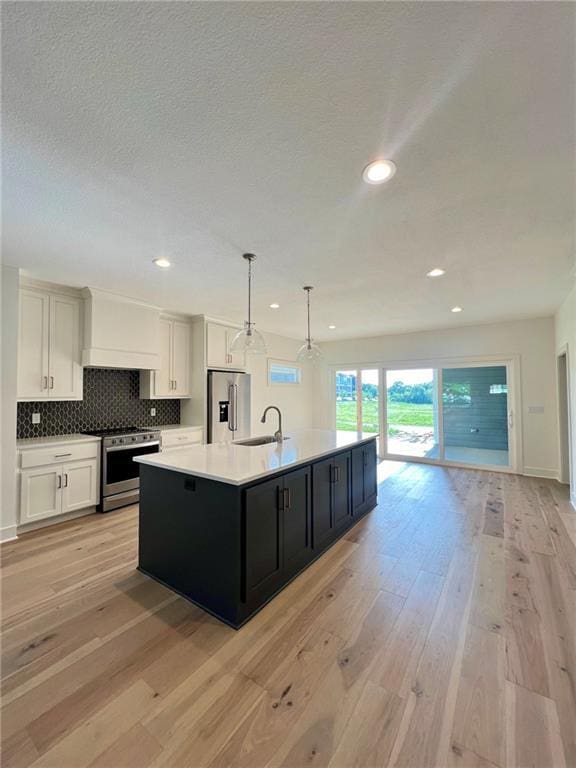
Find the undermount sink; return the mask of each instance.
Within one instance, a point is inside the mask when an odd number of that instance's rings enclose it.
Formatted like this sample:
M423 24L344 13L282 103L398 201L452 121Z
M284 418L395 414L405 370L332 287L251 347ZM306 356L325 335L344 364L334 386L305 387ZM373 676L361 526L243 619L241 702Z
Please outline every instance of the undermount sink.
M251 438L243 440L239 440L234 442L235 445L250 446L257 446L269 444L277 442L276 438L271 435L266 435L268 436L263 436ZM290 439L286 437L281 438L284 440Z

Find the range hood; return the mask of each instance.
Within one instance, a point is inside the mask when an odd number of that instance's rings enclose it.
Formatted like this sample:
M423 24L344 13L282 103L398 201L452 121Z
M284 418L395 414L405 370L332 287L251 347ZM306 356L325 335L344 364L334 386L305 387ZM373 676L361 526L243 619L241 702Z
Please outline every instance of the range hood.
M85 304L84 321L84 344L82 354L82 365L86 367L96 367L153 370L160 368L160 308L137 300L97 289L85 288L83 294Z

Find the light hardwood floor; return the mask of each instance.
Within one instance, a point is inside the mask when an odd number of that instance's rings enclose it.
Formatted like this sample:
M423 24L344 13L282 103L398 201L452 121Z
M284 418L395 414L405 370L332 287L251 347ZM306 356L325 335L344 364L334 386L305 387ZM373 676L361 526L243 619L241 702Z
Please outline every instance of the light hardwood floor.
M104 516L93 516L28 535L3 547L3 767L107 768L265 766L506 768L573 768L576 764L576 555L573 519L565 488L555 483L511 475L417 465L383 465L378 507L237 633L136 571L137 509L131 508Z

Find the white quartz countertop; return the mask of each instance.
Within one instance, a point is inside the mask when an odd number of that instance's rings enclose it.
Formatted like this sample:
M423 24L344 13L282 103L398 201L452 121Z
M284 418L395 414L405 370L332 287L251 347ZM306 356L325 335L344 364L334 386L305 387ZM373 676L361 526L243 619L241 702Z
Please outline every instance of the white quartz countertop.
M285 433L286 438L281 445L275 443L258 446L244 446L233 443L217 443L195 446L172 453L147 455L135 457L135 461L152 466L214 480L233 485L243 485L276 473L285 469L291 469L343 449L366 442L378 436L373 433L364 433L317 430L299 430Z
M79 433L74 434L60 435L21 439L17 440L17 449L22 450L30 448L43 447L49 447L53 445L57 445L79 443L85 443L97 441L99 442L101 438L97 436L93 436Z
M165 431L182 431L197 430L201 430L204 428L200 425L173 424L166 425L161 425L147 426L143 428L145 429Z

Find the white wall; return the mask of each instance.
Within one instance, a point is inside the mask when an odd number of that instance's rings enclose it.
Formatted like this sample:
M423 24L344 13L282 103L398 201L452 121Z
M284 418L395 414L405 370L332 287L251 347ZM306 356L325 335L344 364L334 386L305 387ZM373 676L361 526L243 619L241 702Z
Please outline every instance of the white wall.
M330 365L363 365L367 367L400 362L412 363L421 361L446 360L453 358L471 358L483 356L519 357L521 401L522 428L523 462L520 466L528 474L556 477L558 470L558 437L554 318L542 318L523 321L464 327L452 329L329 342L321 345L325 355L324 363L316 374L315 417L314 426L328 428L332 425L332 399L330 395ZM544 406L544 413L528 413L528 406Z
M571 445L572 449L571 464L571 472L572 482L571 493L572 503L576 508L576 284L567 298L558 310L555 317L555 336L556 352L560 353L567 348L568 352L569 375L571 422Z
M277 405L282 411L284 431L299 428L309 428L312 424L313 389L314 383L313 372L309 365L302 365L302 381L300 385L287 385L283 384L269 385L267 375L267 363L269 358L294 362L302 341L264 332L267 348L267 355L249 356L247 371L252 374L251 386L252 396L252 435L269 434L277 430L277 417L273 412L268 415L266 424L261 424L260 418L266 405Z
M1 488L0 503L0 541L5 541L16 537L17 514L16 509L16 406L17 360L18 306L18 294L19 274L17 269L2 265L1 274L1 335L0 432L0 484Z

